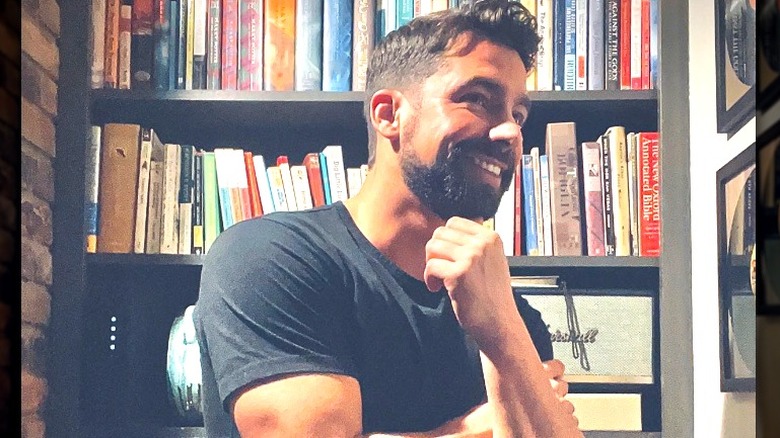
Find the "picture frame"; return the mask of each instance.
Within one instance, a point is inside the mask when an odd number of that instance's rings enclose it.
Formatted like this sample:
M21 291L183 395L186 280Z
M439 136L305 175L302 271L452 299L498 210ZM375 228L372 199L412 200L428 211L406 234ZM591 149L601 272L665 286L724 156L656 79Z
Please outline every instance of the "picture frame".
M756 361L756 283L755 279L756 229L756 144L753 143L716 172L717 196L718 285L719 305L719 324L721 392L744 392L755 391Z
M716 43L717 133L727 133L730 138L755 115L756 93L756 16L755 2L750 0L715 0L715 33Z
M757 23L756 57L757 63L756 77L757 87L757 98L756 109L761 110L766 110L776 102L780 96L780 9L776 0L757 0L757 6L758 10Z
M759 135L756 142L757 146L757 193L758 197L757 204L757 286L756 295L757 315L780 315L780 271L768 268L780 265L780 121L776 121L769 129Z

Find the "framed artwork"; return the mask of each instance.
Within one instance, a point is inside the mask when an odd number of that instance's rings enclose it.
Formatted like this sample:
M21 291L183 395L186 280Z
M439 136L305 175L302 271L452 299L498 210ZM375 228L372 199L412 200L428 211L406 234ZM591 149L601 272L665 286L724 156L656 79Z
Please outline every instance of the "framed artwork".
M757 84L757 109L764 110L772 106L780 96L780 0L760 0L756 3L758 7L757 44L756 54L757 64L756 78Z
M758 314L767 314L780 315L780 270L776 268L780 265L780 120L758 137L757 142L757 178L758 212L757 231L757 289L756 293Z
M756 361L756 335L755 331L756 317L756 271L755 267L756 253L756 147L755 142L718 171L716 176L717 184L718 277L719 293L721 388L722 392L755 391Z
M716 0L716 21L715 25L717 72L717 129L719 133L733 134L755 115L756 93L756 0Z

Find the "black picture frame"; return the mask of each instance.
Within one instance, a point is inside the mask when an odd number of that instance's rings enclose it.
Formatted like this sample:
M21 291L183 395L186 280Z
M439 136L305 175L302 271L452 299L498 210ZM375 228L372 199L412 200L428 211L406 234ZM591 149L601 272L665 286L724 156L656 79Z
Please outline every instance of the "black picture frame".
M756 319L755 273L756 211L756 144L754 143L720 169L716 173L717 193L718 288L719 302L720 380L722 392L746 392L755 391L756 373L755 325Z
M749 0L715 0L715 20L717 92L717 133L727 133L729 137L738 131L749 120L755 115L756 93L756 11Z
M756 72L757 96L756 109L765 110L775 104L780 96L780 11L776 0L758 0L756 53L757 67Z
M757 172L758 181L757 192L758 196L757 207L757 282L756 295L757 315L780 315L780 270L768 268L777 266L780 261L780 198L780 121L777 121L757 138Z

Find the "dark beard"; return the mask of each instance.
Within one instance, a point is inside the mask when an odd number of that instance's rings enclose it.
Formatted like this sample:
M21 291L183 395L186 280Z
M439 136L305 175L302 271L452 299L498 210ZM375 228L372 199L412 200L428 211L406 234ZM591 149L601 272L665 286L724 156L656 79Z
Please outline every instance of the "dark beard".
M488 219L495 215L503 194L508 188L513 177L516 160L514 150L510 148L508 152L501 152L506 146L483 139L473 139L457 143L449 150L442 148L432 166L425 166L411 148L406 149L401 163L405 183L424 205L445 221L454 216L476 219ZM466 174L466 166L470 166L471 157L465 155L463 152L476 149L511 166L502 172L500 188L495 188L488 184L476 181L474 177Z

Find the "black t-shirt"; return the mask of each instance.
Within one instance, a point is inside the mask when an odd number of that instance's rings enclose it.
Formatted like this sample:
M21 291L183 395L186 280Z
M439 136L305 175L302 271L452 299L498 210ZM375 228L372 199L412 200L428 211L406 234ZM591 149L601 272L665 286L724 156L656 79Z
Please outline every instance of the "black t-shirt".
M406 274L376 249L358 229L342 203L301 212L275 213L238 223L221 234L210 249L203 266L200 294L193 317L202 354L205 424L209 436L237 436L229 409L237 390L272 376L291 373L332 373L350 375L359 381L362 399L364 433L430 430L484 401L485 391L478 350L457 323L446 291L430 293L424 283ZM518 297L518 306L542 360L552 359L551 337L539 313Z

